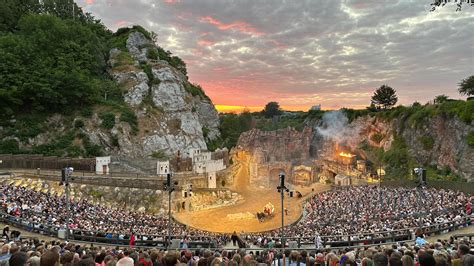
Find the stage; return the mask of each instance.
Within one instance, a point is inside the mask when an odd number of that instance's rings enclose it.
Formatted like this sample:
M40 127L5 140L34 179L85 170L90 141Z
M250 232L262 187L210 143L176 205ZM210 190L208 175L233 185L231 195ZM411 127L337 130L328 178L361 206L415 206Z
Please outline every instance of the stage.
M207 210L188 212L183 212L174 214L174 218L178 221L191 227L206 231L225 233L239 232L259 232L272 230L281 227L281 199L280 194L276 188L276 183L274 188L252 188L248 186L248 172L246 167L242 167L237 175L234 186L232 189L242 195L244 200L235 205ZM285 217L285 225L293 223L299 219L302 214L302 202L313 193L319 193L327 190L331 187L321 184L314 184L313 186L299 187L295 187L295 190L300 191L303 197L299 198L295 197L291 198L285 192L284 208L288 208L288 213ZM256 216L256 212L263 212L263 208L268 203L273 204L275 208L273 217L266 217L264 221L260 222Z

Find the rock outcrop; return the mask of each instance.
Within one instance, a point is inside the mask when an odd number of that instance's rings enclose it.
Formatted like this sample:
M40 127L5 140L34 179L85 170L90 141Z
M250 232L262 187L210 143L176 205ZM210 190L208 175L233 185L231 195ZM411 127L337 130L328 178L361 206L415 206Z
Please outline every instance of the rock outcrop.
M310 148L312 133L311 128L305 127L301 133L293 128L287 128L274 131L262 131L258 129L253 129L249 131L242 133L239 138L237 145L236 150L244 150L250 152L253 162L262 163L284 161L302 161L307 160L310 156Z
M194 95L186 89L191 85L186 76L164 60L148 58L149 51L158 48L140 32L130 32L126 43L126 50L114 48L110 51L109 64L109 73L125 90L124 99L133 109L138 119L138 133L134 133L129 125L120 121L121 119L117 115L115 126L108 133L94 126L94 120L100 123L100 118L96 116L89 126L84 127L83 132L87 134L93 143L101 145L108 153L131 157L145 157L157 152L170 156L180 152L185 156L185 151L191 148L206 149L206 140L211 140L219 137L219 119L217 111L209 99L200 95ZM112 145L112 137L118 140L118 145Z
M474 149L467 144L467 136L470 132L474 132L474 125L463 122L457 116L449 117L438 115L426 117L420 123L415 123L401 117L389 119L366 115L359 117L350 123L341 123L342 127L335 130L343 133L335 137L322 135L318 128L323 127L323 120L308 121L307 125L314 127L311 145L313 157L327 157L332 155L339 145L358 155L365 156L364 151L360 148L364 145L381 148L385 151L390 150L396 136L400 137L406 146L410 156L417 166L432 166L440 169L447 168L469 181L474 181Z
M40 126L51 130L45 130L27 140L17 140L21 149L30 150L35 146L42 148L32 152L42 153L46 150L59 149L53 155L74 157L79 156L114 155L126 158L144 158L152 156L158 159L174 158L178 153L184 158L190 148L207 149L207 143L220 136L218 113L213 104L200 87L189 82L184 64L179 58L171 56L153 43L146 35L134 28L120 36L123 46L114 48L109 51L107 71L122 91L123 103L97 104L84 115L83 110L79 110L74 116L57 114L46 119ZM116 102L118 89L113 88L114 95L107 95L108 89L104 88L104 101L113 96ZM63 138L60 145L54 140Z

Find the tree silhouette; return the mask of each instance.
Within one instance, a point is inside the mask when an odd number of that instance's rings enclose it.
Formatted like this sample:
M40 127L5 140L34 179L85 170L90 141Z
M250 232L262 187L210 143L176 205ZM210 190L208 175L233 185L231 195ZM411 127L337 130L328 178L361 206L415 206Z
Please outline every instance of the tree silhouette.
M444 95L439 95L435 97L434 102L436 104L440 104L447 101L449 98L449 97L443 94Z
M459 84L459 86L458 90L460 94L469 96L473 96L474 94L474 75L462 80Z
M433 3L430 4L431 7L430 12L436 11L438 8L443 7L449 2L452 2L449 0L434 0ZM462 11L462 7L467 5L468 6L474 6L474 2L473 1L463 0L459 0L457 1L456 2L456 11Z
M267 103L263 111L262 111L265 117L270 118L277 115L280 115L282 112L278 103L276 102L270 102L268 103Z
M387 85L383 85L375 91L373 97L372 95L372 99L371 103L375 105L378 109L382 108L384 109L388 109L395 105L397 103L398 99L396 95L396 91L392 88Z

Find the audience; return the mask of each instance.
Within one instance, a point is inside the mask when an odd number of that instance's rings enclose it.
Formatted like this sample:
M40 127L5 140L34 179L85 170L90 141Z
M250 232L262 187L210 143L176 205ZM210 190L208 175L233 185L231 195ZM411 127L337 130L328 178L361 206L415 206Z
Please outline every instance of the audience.
M182 249L168 252L156 249L148 250L92 247L63 243L27 240L9 236L9 227L4 230L3 238L5 242L1 249L0 258L0 266L71 266L75 265L106 266L163 266L186 265L190 266L251 265L263 264L272 265L298 265L302 266L325 265L388 265L392 266L457 265L474 265L474 255L471 254L469 241L440 240L434 243L428 243L424 238L422 231L412 232L414 228L460 221L465 214L464 205L472 200L468 195L448 190L396 188L382 188L374 186L360 186L358 187L346 187L315 195L304 204L304 216L297 224L285 229L285 235L315 239L315 235L321 235L323 244L316 249L305 251L293 251L286 249L283 255L272 247L279 248L279 230L263 233L246 234L242 233L241 237L261 247L270 247L258 253L247 252L243 249L235 250L227 250L220 248L213 251L206 249L189 251L187 242L183 242ZM12 185L1 185L0 190L0 201L3 212L24 219L30 227L52 226L61 227L67 222L71 228L123 239L130 238L132 231L144 239L156 240L163 239L167 232L167 218L165 217L103 206L76 199L71 201L72 220L67 221L65 197ZM347 240L347 235L351 235L352 239L383 236L397 230L408 231L415 234L416 241L390 246L361 247L354 249L339 249L323 248L326 241ZM216 241L223 247L231 238L225 235L198 231L175 224L172 234L181 235L187 241L199 237L204 241Z

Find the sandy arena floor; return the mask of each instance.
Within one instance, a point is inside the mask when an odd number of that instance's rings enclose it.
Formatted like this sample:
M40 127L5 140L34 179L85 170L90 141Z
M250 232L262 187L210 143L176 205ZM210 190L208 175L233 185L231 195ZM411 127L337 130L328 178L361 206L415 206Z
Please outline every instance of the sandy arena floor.
M281 227L281 202L280 195L276 188L277 184L268 189L254 188L250 188L249 185L248 167L244 164L237 175L233 189L244 197L244 201L232 206L200 211L179 213L174 215L175 219L182 223L198 229L215 232L230 233L234 231L241 232L258 232L271 230ZM295 190L300 191L303 195L302 199L290 198L285 195L284 207L288 209L289 213L285 217L285 226L294 222L300 217L302 210L302 203L304 198L310 194L315 193L319 193L329 189L329 186L321 184L316 184L311 187L295 187ZM263 211L263 207L269 202L275 206L274 216L268 219L260 223L254 214ZM314 192L311 191L314 187Z

